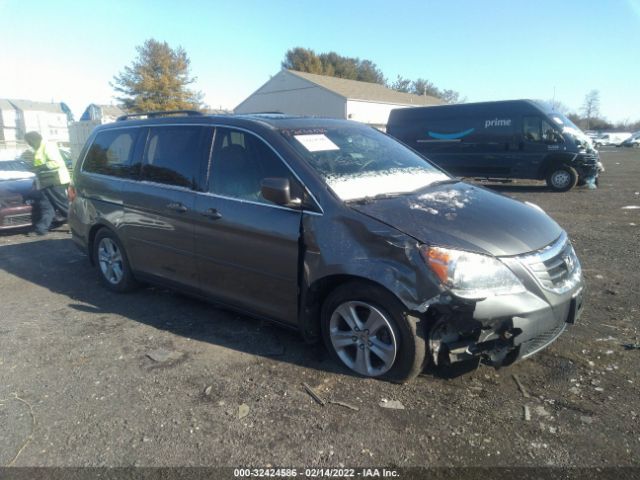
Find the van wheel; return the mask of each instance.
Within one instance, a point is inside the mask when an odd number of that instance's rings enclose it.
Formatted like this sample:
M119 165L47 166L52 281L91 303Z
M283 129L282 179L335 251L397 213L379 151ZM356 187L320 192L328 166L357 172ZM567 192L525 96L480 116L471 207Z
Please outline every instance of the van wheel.
M564 165L555 168L550 171L547 176L547 184L552 190L560 192L568 191L575 186L578 180L578 174L574 168Z
M139 286L132 274L126 253L121 243L114 233L106 229L102 229L97 234L94 241L94 261L98 268L98 274L101 281L108 289L119 293L123 293L133 291Z
M399 301L391 294L380 287L359 282L350 282L337 288L328 296L323 305L321 315L321 326L323 339L332 357L356 373L368 377L379 377L398 382L405 382L420 374L423 369L426 356L426 344L421 323L419 319L410 315Z

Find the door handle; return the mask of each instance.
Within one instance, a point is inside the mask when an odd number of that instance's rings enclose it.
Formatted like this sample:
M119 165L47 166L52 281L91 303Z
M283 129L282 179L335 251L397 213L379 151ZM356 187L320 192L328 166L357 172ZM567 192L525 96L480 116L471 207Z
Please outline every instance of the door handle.
M187 208L184 204L177 202L173 202L166 205L167 210L168 209L179 213L183 213L187 212Z
M218 210L214 208L210 208L201 213L203 216L213 220L216 220L222 218L222 216L218 211Z

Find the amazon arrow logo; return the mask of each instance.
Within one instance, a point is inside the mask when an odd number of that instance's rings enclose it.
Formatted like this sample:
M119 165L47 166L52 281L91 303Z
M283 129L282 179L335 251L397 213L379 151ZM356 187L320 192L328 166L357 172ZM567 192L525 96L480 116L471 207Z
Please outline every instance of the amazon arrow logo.
M464 131L453 133L441 133L430 131L428 131L428 135L432 138L440 140L451 140L460 139L474 132L476 128L471 128Z

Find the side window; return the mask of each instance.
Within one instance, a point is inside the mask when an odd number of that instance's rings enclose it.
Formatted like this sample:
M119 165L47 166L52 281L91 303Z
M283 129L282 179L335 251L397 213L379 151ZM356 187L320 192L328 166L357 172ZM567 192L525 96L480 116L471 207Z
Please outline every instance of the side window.
M131 166L131 162L137 137L139 133L139 129L131 129L129 130L115 130L102 132L98 134L89 149L83 164L83 171L88 172L114 176L124 178L135 176L134 168Z
M261 140L253 135L247 133L226 128L218 128L216 131L211 170L209 181L209 192L220 195L268 204L272 203L261 196L261 180L268 177L276 177L289 178L292 197L303 198L304 190L297 180L270 147Z
M155 182L196 189L199 185L199 172L208 158L210 141L211 129L205 126L179 126L155 127L150 129L149 136L142 166L142 179Z
M557 129L556 129L549 123L543 120L542 123L542 139L544 143L549 144L554 144L562 142L562 136Z
M523 118L523 132L525 140L533 142L542 142L542 121L540 117L534 116L528 116Z

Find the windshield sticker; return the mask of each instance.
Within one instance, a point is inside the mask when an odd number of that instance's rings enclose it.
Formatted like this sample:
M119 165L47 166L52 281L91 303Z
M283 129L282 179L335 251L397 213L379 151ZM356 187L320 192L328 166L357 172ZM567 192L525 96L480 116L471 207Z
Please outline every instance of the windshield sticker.
M334 143L324 134L309 134L305 135L294 135L294 138L306 148L309 152L330 151L340 150L340 148Z

